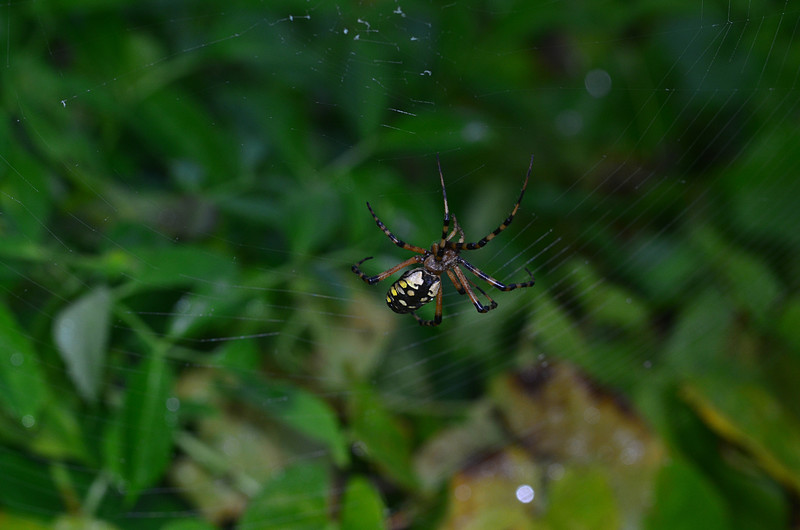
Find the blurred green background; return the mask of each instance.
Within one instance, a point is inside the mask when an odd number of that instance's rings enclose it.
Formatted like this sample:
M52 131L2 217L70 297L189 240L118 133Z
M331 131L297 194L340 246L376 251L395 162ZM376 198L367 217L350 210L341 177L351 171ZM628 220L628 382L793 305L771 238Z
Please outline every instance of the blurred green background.
M795 2L568 1L368 2L11 2L1 7L0 252L0 528L316 528L714 529L787 528L800 526L800 207L800 34L800 10ZM427 329L385 307L388 281L368 287L349 268L368 255L364 269L372 275L410 257L376 229L365 200L399 238L427 248L440 233L442 208L435 154L441 157L450 205L471 241L486 235L509 214L533 154L534 169L520 212L511 227L468 260L503 282L525 281L528 266L538 279L533 289L490 293L500 307L482 315L445 280L443 325Z

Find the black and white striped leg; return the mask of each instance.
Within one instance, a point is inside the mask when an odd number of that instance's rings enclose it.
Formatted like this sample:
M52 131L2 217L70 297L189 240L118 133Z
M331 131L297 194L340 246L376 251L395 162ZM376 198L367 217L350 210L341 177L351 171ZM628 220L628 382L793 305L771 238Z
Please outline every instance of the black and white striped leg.
M444 205L444 213L442 233L437 255L440 257L443 255L445 242L453 236L448 236L450 224L450 215L445 186L439 157L437 152L436 160L437 158L437 165L439 173L442 190Z
M425 254L426 250L420 247L408 244L395 236L377 216L367 201L367 206L377 225L392 242L399 247L408 250L421 254Z
M532 279L528 282L514 283L506 285L485 273L476 267L470 264L466 261L462 259L459 259L459 264L462 265L475 275L501 291L510 291L519 288L532 287L535 283L535 279L529 269L525 268L526 271Z
M492 232L477 242L472 242L466 243L462 242L449 244L449 248L460 250L474 250L482 247L507 228L513 220L518 210L527 187L530 174L531 174L533 161L533 156L532 156L528 170L518 199L508 217Z

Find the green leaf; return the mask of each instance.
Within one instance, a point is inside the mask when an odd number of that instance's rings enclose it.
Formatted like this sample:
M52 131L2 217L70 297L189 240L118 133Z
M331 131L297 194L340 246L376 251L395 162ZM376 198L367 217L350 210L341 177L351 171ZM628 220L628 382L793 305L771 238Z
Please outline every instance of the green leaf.
M85 433L82 429L86 424L86 419L74 410L75 400L62 400L54 402L49 402L42 415L42 420L35 439L31 441L30 446L37 454L57 459L80 459L90 462L94 462L94 457L87 448L84 437Z
M410 442L407 434L373 394L365 390L357 393L350 414L352 434L359 451L363 452L363 456L381 468L396 481L405 487L414 488L417 484L417 478L414 473L411 458L411 451Z
M0 189L0 210L9 224L17 229L9 232L12 234L17 232L25 235L25 243L31 243L39 241L40 235L48 229L45 220L49 217L53 198L51 194L42 192L48 188L47 177L48 171L42 166L43 162L40 157L29 156L24 150L12 150L4 152L4 156L9 157L3 161L14 169L4 177L5 181ZM5 134L14 134L7 131L0 131L0 135ZM8 233L4 233L2 237L7 238Z
M98 394L106 355L112 299L111 292L104 285L96 288L72 303L60 312L54 321L53 328L53 336L59 352L66 365L70 377L81 395L86 401L94 402Z
M547 294L542 294L534 315L535 321L534 328L537 342L544 352L574 361L578 364L585 364L589 359L588 350L578 327L571 321L566 313Z
M313 253L328 245L330 240L337 237L337 226L341 224L342 205L338 194L334 194L327 186L318 185L307 188L292 189L287 190L287 195L281 202L286 206L282 216L293 216L296 220L286 229L292 251L297 253L304 254ZM325 212L326 222L322 225L312 216L294 216L293 212L305 210Z
M44 378L37 355L32 346L30 339L22 330L12 315L5 306L0 305L0 372L0 406L13 416L19 419L25 416L36 418L46 400L47 390Z
M785 339L792 348L790 351L794 354L795 358L800 358L800 296L795 295L785 302L783 309L777 321L774 325L778 334Z
M137 280L135 286L142 289L150 289L154 287L170 287L210 282L225 278L231 278L236 270L236 265L230 257L221 255L198 247L184 246L172 246L172 247L140 249L133 252L139 260L131 273Z
M648 315L645 305L631 292L602 278L589 264L575 259L570 265L575 272L575 279L574 288L578 297L590 313L592 318L600 323L623 327L628 329L642 327L646 322Z
M242 302L242 291L231 288L231 282L225 277L220 277L212 282L203 284L202 282L194 288L193 292L186 293L176 302L169 320L167 335L172 339L189 336L200 333L213 333L214 326L219 327L219 315L232 315L241 310Z
M553 482L549 495L550 499L546 519L553 530L572 529L603 529L620 528L620 518L607 470L603 470L599 467L586 469L569 469L561 479Z
M187 178L186 169L174 168L171 175L182 188L193 191L207 186L226 181L231 174L236 174L238 167L234 146L234 138L212 127L205 127L207 116L202 105L189 93L176 91L171 86L155 92L142 102L131 123L138 130L142 143L174 164L177 161L195 167L188 172L194 174Z
M694 299L686 304L680 314L674 330L665 347L664 357L675 370L682 373L704 373L728 365L726 340L733 322L733 308L728 298L723 296L713 289L697 294Z
M649 530L671 530L677 528L688 530L723 530L731 527L726 514L724 502L712 485L692 467L678 460L674 460L662 468L657 479L655 501L644 526Z
M630 376L630 370L626 361L610 362L608 357L599 355L597 350L590 349L584 334L584 327L577 325L563 308L546 293L538 294L536 309L531 318L530 332L536 345L541 352L559 359L566 359L579 366L595 378L603 382L619 384L619 382ZM618 348L614 355L623 355L625 350ZM615 300L621 304L626 304L620 298L615 296ZM634 312L638 313L640 309L636 308ZM639 317L633 317L632 323ZM600 300L598 307L603 304Z
M19 515L9 512L0 513L0 528L12 528L16 530L52 530L53 526L44 522L38 517L33 516L29 517Z
M339 87L344 112L352 127L357 130L361 138L369 138L376 134L381 120L385 119L387 94L391 92L394 79L383 79L381 84L375 83L373 64L391 59L395 50L390 47L375 47L359 39L354 39L349 41L353 55L357 54L362 60L356 61L351 64Z
M277 472L275 477L266 482L258 495L252 499L239 523L240 528L261 528L303 530L301 529L318 530L326 527L328 520L327 500L330 495L330 477L328 471L324 466L308 461Z
M19 528L15 526L3 524L2 517L7 508L13 507L16 512L31 513L40 517L44 513L58 513L64 509L63 503L50 472L50 463L37 458L26 458L22 453L4 448L0 453L0 498L4 507L0 512L0 528Z
M423 152L431 145L437 145L444 152L452 148L464 145L465 139L470 138L469 126L478 123L477 133L479 139L487 142L495 138L492 127L480 127L481 116L465 114L459 109L449 108L435 111L422 110L414 116L392 116L392 127L382 129L379 144L381 148L389 152L396 151Z
M662 235L661 237L646 237L639 241L633 241L629 259L632 263L631 277L641 291L645 292L647 300L652 304L676 304L683 301L685 294L705 265L706 260L686 244L683 240Z
M83 530L87 529L96 530L115 530L120 528L110 523L100 520L87 515L64 515L54 520L53 527L57 530Z
M348 483L344 495L341 519L341 528L349 530L367 530L387 528L384 513L385 507L380 495L374 486L365 477L352 477Z
M335 412L328 403L311 393L295 386L274 380L266 380L249 374L240 374L241 385L236 391L251 404L267 412L273 417L303 434L326 444L329 449L336 464L342 466L348 462L347 444L343 435Z
M112 423L106 434L106 465L120 476L127 484L129 499L135 498L143 489L152 485L160 479L169 461L176 421L176 413L168 407L173 378L170 368L163 355L151 353L138 368L131 372L126 391L124 404L116 422Z
M220 369L234 373L244 373L257 371L262 361L262 355L257 346L255 341L245 340L235 340L224 343L217 351L215 363Z
M702 252L719 275L725 281L724 285L738 305L758 320L764 321L767 312L776 301L781 291L780 284L771 270L761 259L731 246L709 227L698 227L690 236L691 244Z
M724 168L725 176L719 180L731 197L730 220L737 225L738 230L753 238L776 240L793 244L797 249L798 233L795 227L800 226L800 209L796 208L800 181L795 177L800 157L797 147L800 136L800 131L794 124L787 122L763 130L753 137L753 143L732 166Z
M214 530L216 527L210 523L202 520L180 520L170 522L160 527L163 530Z

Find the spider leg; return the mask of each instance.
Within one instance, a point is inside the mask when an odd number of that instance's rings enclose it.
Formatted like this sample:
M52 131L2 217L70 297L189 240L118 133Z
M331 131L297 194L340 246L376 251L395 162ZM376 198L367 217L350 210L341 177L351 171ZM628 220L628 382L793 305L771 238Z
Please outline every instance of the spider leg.
M437 254L437 258L441 258L443 256L445 244L450 238L448 234L450 223L450 215L445 186L438 152L436 157L442 190L444 205L444 213L442 233Z
M453 229L447 237L445 241L450 241L457 232L459 235L459 243L462 243L464 241L465 237L463 230L459 224L455 215L453 215L453 225L454 225Z
M409 244L397 238L376 215L368 202L367 201L367 206L377 225L392 242L399 247L408 250L421 254L425 254L426 250L422 248Z
M470 282L470 284L489 300L491 308L490 309L496 308L497 307L497 303L492 299L490 295L477 285L472 282Z
M436 296L436 302L434 320L427 320L423 319L416 314L416 312L411 312L412 316L416 319L419 324L425 326L437 326L441 323L442 319L442 305L443 289L440 288Z
M458 279L461 286L460 291L457 284L456 287L459 292L466 292L476 309L480 313L485 313L497 307L497 303L477 286L474 287L487 297L490 302L490 305L483 305L472 290L469 284L470 283L468 279L460 269L457 266L452 269Z
M513 220L518 210L524 195L532 169L533 159L532 155L528 170L518 199L508 217L492 232L477 242L472 242L466 243L462 242L454 243L448 243L449 248L457 250L472 250L481 248L509 226Z
M451 269L448 269L446 272L449 278L455 287L458 293L462 295L466 294L466 290L462 287L460 282Z
M462 295L467 294L467 292L461 285L460 281L452 271L453 270L447 270L447 274L451 281L454 285L458 293ZM497 306L496 302L484 291L481 288L470 281L469 283L489 300L490 304L490 310Z
M485 273L465 260L459 258L459 264L462 265L475 275L501 291L510 291L519 288L530 287L535 284L535 279L530 271L526 267L525 269L531 278L531 281L519 283L514 283L506 285Z
M359 266L364 262L372 258L371 256L363 259L351 267L351 270L361 278L365 282L371 285L379 282L400 270L410 265L421 262L422 256L414 256L383 272L373 276L369 276L360 270Z

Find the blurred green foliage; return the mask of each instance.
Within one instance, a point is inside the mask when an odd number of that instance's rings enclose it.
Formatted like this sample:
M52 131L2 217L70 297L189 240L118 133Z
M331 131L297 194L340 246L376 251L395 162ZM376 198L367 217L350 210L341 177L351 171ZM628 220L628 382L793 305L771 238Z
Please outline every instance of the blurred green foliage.
M797 8L780 2L602 2L317 3L285 2L22 2L3 6L0 145L0 527L203 529L237 522L244 528L783 528L798 524L800 485L800 212ZM383 288L369 288L350 272L350 264L372 254L369 271L382 271L406 256L376 229L364 201L403 239L426 247L441 230L441 203L434 154L440 152L451 206L471 240L489 232L510 209L532 152L535 170L519 215L508 231L474 257L474 263L505 282L534 269L538 284L531 290L498 295L499 309L482 316L446 285L444 324L431 330L385 308ZM613 83L604 97L590 96L585 77L593 70L604 71ZM527 503L514 496L524 483L536 494Z

